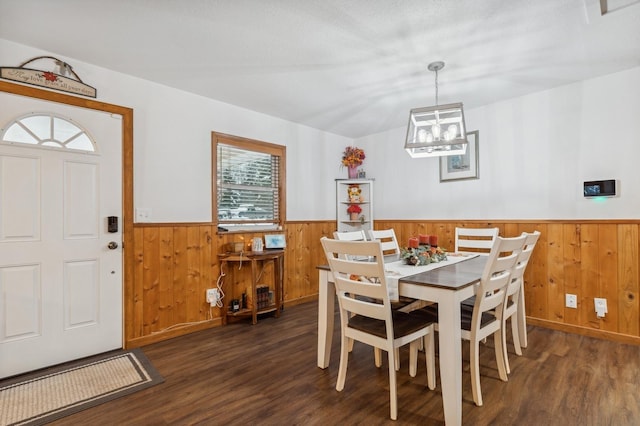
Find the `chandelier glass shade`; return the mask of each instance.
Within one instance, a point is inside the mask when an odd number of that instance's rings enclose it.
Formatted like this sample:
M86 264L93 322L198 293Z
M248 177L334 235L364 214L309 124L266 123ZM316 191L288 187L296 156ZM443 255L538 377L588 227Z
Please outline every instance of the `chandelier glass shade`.
M463 107L462 103L455 103L443 105L438 105L438 87L437 72L444 67L444 62L435 62L429 65L429 70L436 72L436 106L417 108L411 109L405 144L405 149L412 158L431 157L465 154L467 146L466 131Z

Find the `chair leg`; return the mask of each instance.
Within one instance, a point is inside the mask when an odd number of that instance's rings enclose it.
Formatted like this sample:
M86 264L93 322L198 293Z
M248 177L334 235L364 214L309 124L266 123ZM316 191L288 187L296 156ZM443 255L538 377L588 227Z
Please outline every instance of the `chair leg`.
M376 347L374 347L374 359L375 365L378 369L379 368L382 366L382 352L380 348Z
M502 381L508 381L508 378L506 368L505 359L503 355L506 350L505 348L506 344L503 338L503 334L502 330L497 330L494 334L494 341L496 360L499 373L499 376Z
M348 363L349 347L349 340L353 341L343 336L341 340L341 348L339 368L336 386L336 391L342 391L344 388L346 377L347 367Z
M519 312L516 311L515 315L511 317L512 335L515 348L516 355L522 356L522 343L520 337L520 333L518 327L518 322L517 317L518 319Z
M417 373L417 362L419 345L418 342L423 339L419 339L410 343L410 360L409 373L411 377L415 377Z
M427 380L428 386L430 390L434 390L436 386L435 359L435 355L434 332L433 327L428 334L424 336L424 347L426 363L427 375Z
M348 339L349 343L349 352L352 352L353 350L354 344L354 340L352 339Z
M400 363L399 348L397 348L393 351L395 351L395 362L394 360L395 366L395 370L398 371L400 370Z
M483 406L480 383L479 366L479 342L476 340L470 340L470 362L471 380L471 384L473 396L474 403L478 406Z
M510 374L510 366L508 356L506 341L506 319L502 324L501 331L500 329L503 342L505 342L505 343L502 349L503 351L503 356L505 368L507 374Z
M528 341L526 325L526 313L525 304L524 287L521 287L519 296L518 300L517 319L518 326L519 332L520 343L522 348L526 348L528 344Z
M374 358L375 366L379 369L382 365L382 351L380 348L374 347ZM396 349L396 358L395 356L396 362L396 370L399 370L400 366L399 359L399 349Z
M522 355L522 351L520 346L520 342L518 329L517 316L517 310L514 316L513 314L510 319L511 325L512 335L514 347L516 354L520 356ZM503 354L504 362L507 374L511 373L509 360L508 357L507 345L506 334L506 320L502 325L502 338L504 347L503 348Z
M374 347L374 362L376 367L379 368L382 366L382 352L380 348ZM396 363L395 367L398 372L400 368L399 352L399 349L396 349L395 363ZM353 347L353 342L352 338L350 342L351 344L349 351L350 352L351 352Z
M389 377L390 399L390 418L393 420L397 420L397 385L395 363L396 365L395 354L396 351L392 349L388 351L389 371Z

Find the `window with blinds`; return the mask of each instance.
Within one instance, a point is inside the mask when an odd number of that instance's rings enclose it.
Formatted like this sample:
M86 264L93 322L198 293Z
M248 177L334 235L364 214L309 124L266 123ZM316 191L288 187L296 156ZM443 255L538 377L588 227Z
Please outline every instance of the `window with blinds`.
M283 191L283 182L282 169L284 162L284 147L240 138L214 134L216 175L216 195L218 224L229 229L239 229L247 225L254 226L258 225L275 226L282 224L281 202Z

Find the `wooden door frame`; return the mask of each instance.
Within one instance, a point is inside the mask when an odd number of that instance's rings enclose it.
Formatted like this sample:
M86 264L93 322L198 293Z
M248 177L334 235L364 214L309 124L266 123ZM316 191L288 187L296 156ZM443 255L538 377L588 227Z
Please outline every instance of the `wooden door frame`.
M133 306L133 282L134 273L133 250L134 244L133 221L133 109L125 107L47 90L0 80L0 91L13 94L104 112L121 115L122 119L122 211L123 265L123 348L127 348L128 338L132 335L131 331L133 324L128 324L127 319L131 317Z

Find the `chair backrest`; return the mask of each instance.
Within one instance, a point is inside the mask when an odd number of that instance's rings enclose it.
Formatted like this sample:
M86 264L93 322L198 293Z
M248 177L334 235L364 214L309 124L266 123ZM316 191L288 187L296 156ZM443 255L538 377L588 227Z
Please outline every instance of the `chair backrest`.
M367 237L364 229L359 231L342 231L344 232L336 231L334 233L334 239L342 241L366 241ZM364 260L367 258L359 257L357 258L352 256L351 260Z
M366 234L364 230L358 231L346 231L344 232L336 231L333 233L334 239L342 241L366 241L367 239Z
M387 337L393 339L393 324L391 320L391 307L384 270L384 258L380 241L343 241L322 237L321 242L333 276L340 308L342 325L346 326L349 317L353 314L386 321ZM352 259L360 257L367 257L374 260L369 262L364 262ZM366 280L360 281L360 277L366 277Z
M526 268L536 244L540 236L539 230L532 233L523 232L522 234L525 238L524 246L519 255L511 277L511 282L507 288L507 291L505 296L507 299L504 308L506 309L510 298L512 303L517 303L517 297L522 288L522 282Z
M369 230L369 236L370 240L375 241L381 241L382 250L385 255L389 255L393 254L400 255L400 249L395 233L393 229L387 229L383 230Z
M499 317L502 311L502 304L505 300L505 295L507 287L510 282L515 267L526 240L526 236L522 235L521 236L512 238L496 237L481 278L481 282L477 291L473 314L472 324L479 328L481 314L488 311L495 311Z
M474 252L484 252L489 253L492 248L493 243L499 232L499 228L465 228L455 227L455 252L473 251Z

